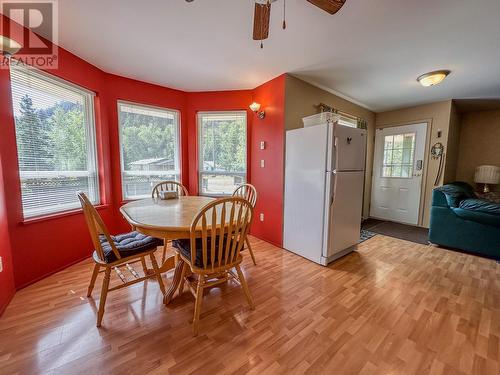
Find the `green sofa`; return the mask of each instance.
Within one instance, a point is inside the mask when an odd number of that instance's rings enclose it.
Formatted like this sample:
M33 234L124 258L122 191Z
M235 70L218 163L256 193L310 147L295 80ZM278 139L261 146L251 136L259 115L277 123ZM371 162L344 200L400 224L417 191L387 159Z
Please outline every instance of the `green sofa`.
M434 189L433 193L430 220L429 241L434 244L478 254L500 260L500 204L477 199L472 187L468 184L463 182L454 182Z

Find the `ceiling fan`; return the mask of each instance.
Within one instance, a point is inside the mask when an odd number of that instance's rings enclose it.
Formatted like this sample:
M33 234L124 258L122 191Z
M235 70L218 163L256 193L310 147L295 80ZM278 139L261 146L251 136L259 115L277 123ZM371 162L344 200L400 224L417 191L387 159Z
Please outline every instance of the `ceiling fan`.
M261 41L261 48L263 48L263 40L268 38L269 34L269 25L271 8L271 4L278 0L255 0L253 39ZM307 0L307 1L332 15L339 11L347 0ZM286 0L283 0L283 29L287 28L286 27L285 14Z

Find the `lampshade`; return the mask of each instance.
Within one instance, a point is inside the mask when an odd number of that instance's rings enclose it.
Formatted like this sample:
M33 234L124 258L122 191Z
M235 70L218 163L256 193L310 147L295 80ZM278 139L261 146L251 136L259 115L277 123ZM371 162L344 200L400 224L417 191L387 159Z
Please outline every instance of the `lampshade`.
M13 40L2 35L0 35L0 50L3 54L8 55L8 56L13 55L18 52L21 48L22 46L17 42Z
M249 106L252 111L255 112L259 111L259 110L261 106L259 103L254 102Z
M484 165L476 167L475 172L474 180L476 183L489 184L496 184L500 183L500 167L489 165Z

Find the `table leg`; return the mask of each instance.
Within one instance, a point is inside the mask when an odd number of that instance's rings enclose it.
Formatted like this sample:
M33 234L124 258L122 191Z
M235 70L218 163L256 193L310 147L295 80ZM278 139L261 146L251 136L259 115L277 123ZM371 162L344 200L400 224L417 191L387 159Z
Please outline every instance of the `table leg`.
M179 257L177 264L176 263L173 279L171 284L164 297L163 301L165 305L169 304L173 298L174 295L180 284L182 276L182 270L185 262L183 261L181 257Z

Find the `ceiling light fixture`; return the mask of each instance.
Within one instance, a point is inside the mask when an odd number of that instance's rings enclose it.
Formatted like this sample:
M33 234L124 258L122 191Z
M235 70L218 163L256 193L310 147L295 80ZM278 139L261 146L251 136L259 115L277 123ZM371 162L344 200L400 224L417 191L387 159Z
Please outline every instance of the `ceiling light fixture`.
M0 35L0 50L2 54L8 57L12 56L13 55L19 51L22 47L18 42L2 35Z
M442 82L451 72L452 71L446 70L436 70L438 71L433 71L422 75L417 78L417 80L422 86L427 87L436 85Z

